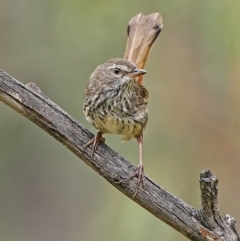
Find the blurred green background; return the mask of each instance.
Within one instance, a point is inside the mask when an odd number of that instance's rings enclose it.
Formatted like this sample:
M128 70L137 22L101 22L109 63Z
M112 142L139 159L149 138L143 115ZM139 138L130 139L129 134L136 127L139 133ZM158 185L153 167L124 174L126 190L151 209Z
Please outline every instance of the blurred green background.
M144 153L145 173L166 189L196 208L200 208L199 175L200 171L209 168L220 180L219 202L222 215L229 213L240 223L240 93L240 1L212 0L194 1L190 0L108 1L54 0L0 0L0 68L25 84L34 81L47 96L87 127L96 132L86 121L82 112L83 93L91 73L95 67L113 57L122 57L125 49L127 24L130 18L140 12L146 14L159 11L163 16L164 28L156 42L146 67L148 73L144 78L144 83L150 92L149 113L149 120L144 138ZM119 192L55 140L35 125L0 102L0 241L82 241L129 240L133 241L154 240L185 240L187 239L160 221ZM138 166L138 149L136 141L121 143L119 136L105 136L109 145L134 164Z

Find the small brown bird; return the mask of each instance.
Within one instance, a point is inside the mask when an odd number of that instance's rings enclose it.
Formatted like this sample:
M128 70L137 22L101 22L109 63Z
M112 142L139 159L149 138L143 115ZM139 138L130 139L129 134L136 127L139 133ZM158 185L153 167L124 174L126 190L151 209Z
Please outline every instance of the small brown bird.
M162 18L159 13L154 13L147 16L140 14L137 15L130 20L127 31L128 35L126 50L124 55L124 59L120 58L112 59L97 67L90 77L89 83L85 92L84 97L83 111L86 117L86 120L90 123L99 131L92 140L85 145L85 148L93 143L92 152L92 158L100 140L104 142L103 134L116 134L123 135L123 140L130 140L136 138L139 144L140 163L136 172L131 178L138 177L137 186L133 198L137 193L141 183L144 189L144 171L142 159L143 131L146 126L148 118L148 112L146 107L148 102L148 91L142 84L142 75L147 74L144 69L151 47L158 36L162 28Z

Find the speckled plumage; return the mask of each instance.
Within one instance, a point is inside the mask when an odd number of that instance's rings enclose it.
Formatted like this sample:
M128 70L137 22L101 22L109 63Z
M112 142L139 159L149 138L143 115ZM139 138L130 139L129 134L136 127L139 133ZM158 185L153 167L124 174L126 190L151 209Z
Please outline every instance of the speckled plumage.
M128 35L126 50L123 59L118 58L112 59L97 67L90 77L89 83L84 94L84 99L83 110L87 120L90 123L99 131L84 147L85 148L92 144L92 158L100 140L104 142L106 140L101 136L106 133L113 134L118 134L123 136L122 140L130 140L136 138L138 142L139 149L140 162L136 172L129 178L138 177L136 189L133 196L133 199L138 192L140 184L144 187L144 171L142 158L143 142L143 130L145 129L148 119L147 102L148 104L148 92L142 84L142 75L147 72L143 69L151 49L162 28L162 16L158 13L154 13L146 16L139 14L135 16L130 20L127 31Z
M148 118L147 106L148 98L148 93L145 87L137 83L135 77L131 77L131 74L137 69L136 65L124 59L112 59L107 62L97 67L96 69L90 77L90 80L84 95L84 103L83 108L87 121L90 123L103 134L107 133L123 135L123 140L129 140L135 138L140 135L146 126ZM114 71L117 67L120 71L117 75Z

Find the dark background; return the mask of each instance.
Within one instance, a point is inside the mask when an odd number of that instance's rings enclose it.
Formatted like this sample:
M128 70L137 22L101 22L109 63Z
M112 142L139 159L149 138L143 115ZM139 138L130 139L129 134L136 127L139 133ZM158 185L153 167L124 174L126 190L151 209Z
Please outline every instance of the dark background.
M130 18L140 12L147 14L158 11L163 15L164 27L156 42L146 67L148 73L144 78L144 84L150 92L149 111L149 119L144 138L144 153L145 173L166 189L196 208L200 208L199 174L201 170L209 168L220 180L219 198L221 213L233 215L240 225L240 115L240 67L240 1L212 0L191 1L193 0L105 1L53 0L0 0L0 68L25 84L29 82L35 82L47 96L87 127L96 132L86 121L82 111L83 94L90 75L96 66L113 57L122 57L125 49L127 24ZM186 240L184 237L153 216L115 189L55 140L35 125L0 102L0 241L82 241L129 240L133 241L158 240ZM107 144L138 166L138 149L136 141L120 143L120 136L106 136Z

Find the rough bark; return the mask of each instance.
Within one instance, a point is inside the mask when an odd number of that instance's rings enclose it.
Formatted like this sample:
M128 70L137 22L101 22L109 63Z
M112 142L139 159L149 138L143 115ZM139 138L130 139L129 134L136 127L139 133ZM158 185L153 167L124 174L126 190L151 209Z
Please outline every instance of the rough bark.
M24 85L10 76L6 73L0 70L0 100L36 124L60 142L115 187L128 197L132 198L136 185L136 177L132 180L127 179L134 173L135 168L132 164L106 145L102 143L99 145L93 159L91 159L91 148L83 149L83 146L94 136L87 129L43 94L37 86L33 83ZM191 240L223 240L232 241L240 240L235 224L235 220L228 215L223 218L221 218L218 206L218 179L208 170L203 170L200 175L200 184L202 207L198 210L166 191L149 178L145 176L145 191L140 189L133 201L137 203L157 217Z

